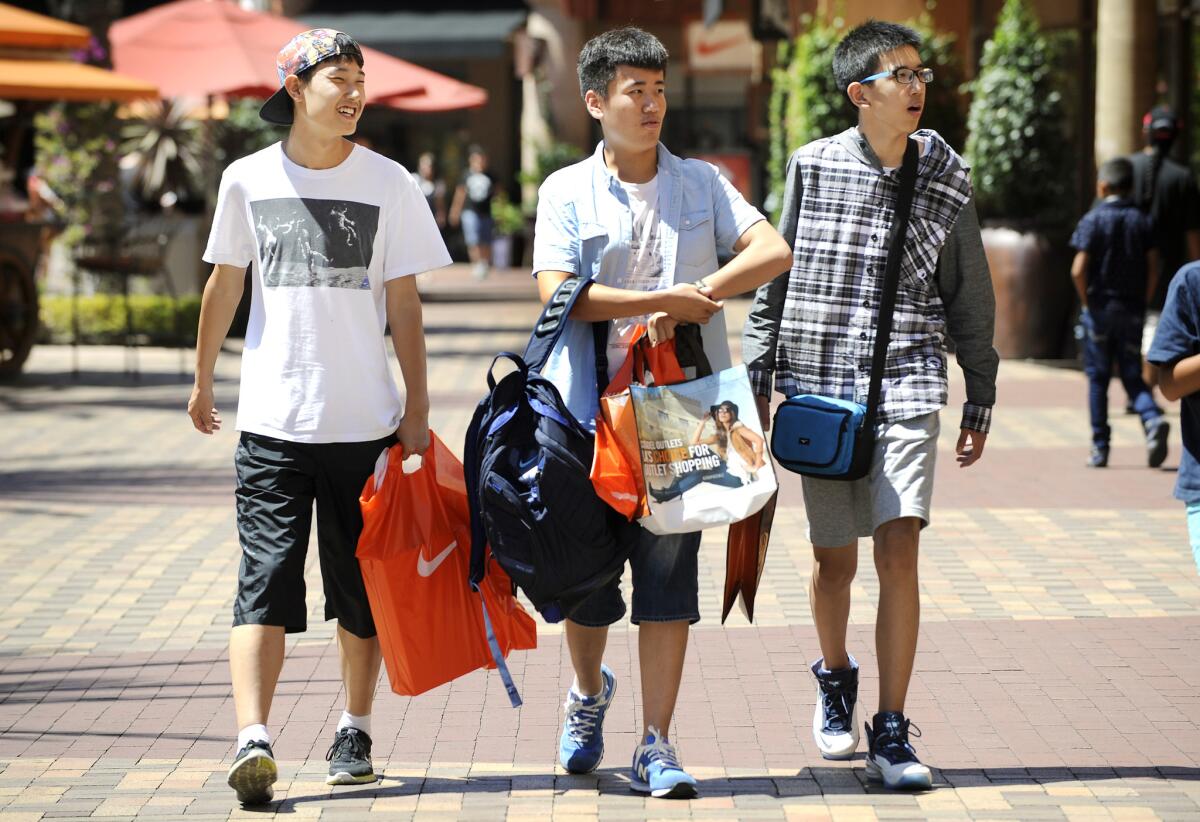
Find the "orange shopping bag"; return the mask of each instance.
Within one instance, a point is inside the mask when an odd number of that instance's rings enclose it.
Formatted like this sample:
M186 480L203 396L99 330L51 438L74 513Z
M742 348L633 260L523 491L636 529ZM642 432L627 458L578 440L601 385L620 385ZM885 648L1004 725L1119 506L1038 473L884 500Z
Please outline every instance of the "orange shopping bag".
M675 339L665 341L656 346L650 345L645 326L640 325L635 328L632 342L625 360L601 397L599 413L597 417L594 455L590 478L597 493L608 505L631 521L647 516L649 511L641 462L640 446L629 385L634 382L646 384L647 372L652 375L655 384L663 385L684 382L687 378L676 357Z
M470 519L462 464L437 436L431 433L431 444L416 471L406 473L399 445L382 453L374 475L368 478L360 499L364 524L357 551L392 690L400 695L417 695L479 668L500 668L515 708L521 701L502 661L510 651L536 648L536 624L513 596L511 583L497 563L491 563L477 594L469 585Z

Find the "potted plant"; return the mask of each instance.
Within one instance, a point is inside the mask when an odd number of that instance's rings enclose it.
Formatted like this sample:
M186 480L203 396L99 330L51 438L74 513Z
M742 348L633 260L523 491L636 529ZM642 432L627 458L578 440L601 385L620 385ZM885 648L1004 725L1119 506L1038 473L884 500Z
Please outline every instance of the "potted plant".
M974 95L969 112L966 157L970 164L997 301L995 345L1003 358L1056 357L1063 351L1072 303L1064 216L1073 166L1070 160L1063 97L1058 85L1054 51L1025 0L1005 0L993 35L984 48L979 74L970 86Z
M507 268L519 263L522 258L525 223L525 216L519 206L511 202L505 193L500 192L491 201L491 214L493 219L495 236L492 245L492 264L497 268Z
M122 130L122 166L133 169L133 183L140 197L147 203L157 204L165 194L171 193L182 199L189 199L197 189L202 172L201 144L199 123L188 115L187 106L177 101L168 100L150 104L144 116L128 123Z
M579 161L585 155L575 144L554 140L545 143L538 145L533 168L521 171L517 176L522 188L522 209L524 213L525 225L521 233L513 235L520 238L518 244L525 246L513 258L514 264L526 265L532 263L532 239L536 220L537 200L537 191L548 176L558 170Z

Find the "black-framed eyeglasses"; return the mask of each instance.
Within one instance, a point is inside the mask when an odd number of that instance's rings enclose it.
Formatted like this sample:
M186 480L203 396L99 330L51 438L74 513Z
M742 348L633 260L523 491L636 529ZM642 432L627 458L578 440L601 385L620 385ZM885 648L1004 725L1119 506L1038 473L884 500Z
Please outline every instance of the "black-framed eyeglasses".
M915 79L920 79L923 84L928 84L933 81L934 75L933 68L923 68L915 70L905 67L900 67L895 69L879 72L859 81L863 83L867 83L890 76L894 78L898 83L905 85L911 85Z

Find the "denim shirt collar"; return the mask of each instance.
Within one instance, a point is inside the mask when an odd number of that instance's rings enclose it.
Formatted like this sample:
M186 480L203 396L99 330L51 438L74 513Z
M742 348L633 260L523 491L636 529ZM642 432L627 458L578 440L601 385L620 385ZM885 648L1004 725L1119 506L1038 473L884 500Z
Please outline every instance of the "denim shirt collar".
M657 145L657 160L658 200L660 212L661 239L664 271L669 272L673 283L677 257L683 193L681 161L660 142ZM628 246L632 239L632 219L628 197L618 178L608 167L604 157L604 141L600 140L592 156L594 191L598 203L601 193L606 191L620 203L620 237L610 237L610 244L614 241L620 242L624 253L605 255L604 266L617 265L622 271L627 264ZM581 221L605 222L599 214L580 216Z

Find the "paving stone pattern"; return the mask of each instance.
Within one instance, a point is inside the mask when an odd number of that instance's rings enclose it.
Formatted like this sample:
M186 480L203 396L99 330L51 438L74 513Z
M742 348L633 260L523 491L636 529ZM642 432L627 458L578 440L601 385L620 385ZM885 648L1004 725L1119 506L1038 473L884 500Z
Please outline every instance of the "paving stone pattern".
M807 666L818 652L807 599L810 551L797 478L781 476L782 496L754 626L735 610L723 628L718 617L724 573L724 534L706 534L699 568L703 620L694 628L673 736L701 788L701 799L676 803L644 799L628 790L628 764L640 718L636 628L615 625L607 656L622 685L606 723L606 759L594 776L569 776L554 766L562 700L573 674L558 626L539 625L539 647L509 660L526 705L513 711L496 675L479 671L414 699L395 696L383 678L374 716L376 785L332 788L323 783L332 728L343 706L334 635L324 621L315 551L308 566L310 631L292 638L271 721L282 774L270 809L239 810L224 780L235 732L225 648L239 551L232 512L237 345L220 360L217 396L228 427L211 439L194 434L183 411L191 384L174 350L142 350L138 381L124 375L120 348L82 348L75 378L69 348L37 347L23 379L0 392L0 821L54 819L540 819L553 817L589 819L1200 819L1200 580L1190 558L1182 505L1170 497L1179 446L1176 407L1171 455L1164 470L1146 469L1137 418L1120 415L1123 399L1113 384L1114 450L1110 469L1087 470L1086 383L1078 370L1004 362L994 428L981 463L963 471L952 460L962 383L943 417L933 524L922 534L922 630L908 712L922 731L918 751L937 770L934 792L894 795L865 782L862 759L834 763L819 759L810 732L814 686ZM493 352L520 349L537 308L530 283L510 271L476 293L458 271L440 289L432 282L426 308L435 430L458 451ZM863 666L862 703L870 709L877 695L873 630L877 588L867 539L853 593L850 645ZM739 329L747 304L732 302L729 327Z

